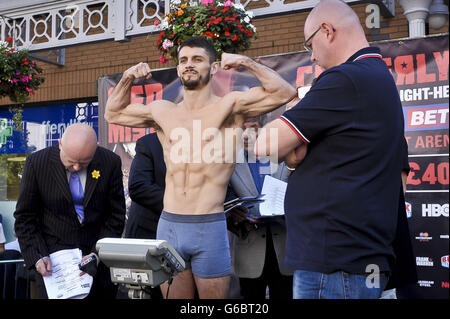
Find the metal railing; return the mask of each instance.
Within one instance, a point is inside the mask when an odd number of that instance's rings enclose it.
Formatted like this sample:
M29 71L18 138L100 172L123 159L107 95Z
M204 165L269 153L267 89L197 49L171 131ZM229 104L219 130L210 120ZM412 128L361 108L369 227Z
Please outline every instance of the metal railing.
M12 259L8 260L0 260L0 273L3 277L3 281L1 282L0 291L1 292L0 296L2 300L9 299L30 299L30 274L28 269L27 269L23 259Z
M17 48L32 51L61 48L73 45L104 40L126 41L130 36L152 33L160 31L160 27L155 22L162 22L170 10L170 0L62 0L60 1L43 1L43 3L33 2L28 6L16 7L12 4L10 8L0 12L0 40L4 42L7 37L12 37ZM247 10L251 10L256 18L269 15L289 13L308 10L315 6L320 0L234 0L234 2L240 4ZM343 0L350 4L364 2L360 0ZM372 0L372 2L381 4L386 1ZM200 0L190 0L195 2Z

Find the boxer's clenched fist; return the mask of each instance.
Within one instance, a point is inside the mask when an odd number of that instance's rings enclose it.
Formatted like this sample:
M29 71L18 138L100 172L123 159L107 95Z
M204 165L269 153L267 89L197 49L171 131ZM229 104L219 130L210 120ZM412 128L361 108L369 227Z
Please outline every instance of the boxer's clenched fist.
M247 57L242 55L226 53L222 53L221 58L221 68L224 70L228 70L232 68L237 68L244 65L246 61L251 60L251 59Z
M151 77L151 70L148 64L146 63L142 62L128 69L123 73L123 77L132 80L142 78L150 79Z

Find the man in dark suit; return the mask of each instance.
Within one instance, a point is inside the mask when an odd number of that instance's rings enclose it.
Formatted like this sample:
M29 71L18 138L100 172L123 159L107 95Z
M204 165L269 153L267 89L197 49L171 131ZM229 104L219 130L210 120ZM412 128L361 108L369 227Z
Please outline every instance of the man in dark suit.
M129 177L129 193L132 200L126 225L125 238L152 239L156 239L157 226L163 207L163 199L165 187L165 180L166 168L163 156L163 150L156 133L152 133L142 137L137 140L135 149L136 153L131 165ZM152 299L162 299L161 289L158 287L150 289Z
M94 254L96 242L103 237L120 237L123 230L125 217L125 204L120 157L108 150L98 146L95 132L89 125L77 123L68 127L59 141L59 146L52 146L36 152L27 157L15 213L15 230L26 265L31 269L36 269L36 281L41 299L47 296L42 276L50 275L52 270L50 254L60 250L80 248L85 259ZM98 268L89 297L94 298L115 298L117 289L111 282L108 268L97 258Z
M165 180L166 168L163 156L163 150L156 133L152 133L142 137L137 140L135 149L136 153L131 165L130 170L128 187L130 196L132 200L129 212L129 217L126 226L125 238L156 239L157 224L163 208L163 200L165 185Z

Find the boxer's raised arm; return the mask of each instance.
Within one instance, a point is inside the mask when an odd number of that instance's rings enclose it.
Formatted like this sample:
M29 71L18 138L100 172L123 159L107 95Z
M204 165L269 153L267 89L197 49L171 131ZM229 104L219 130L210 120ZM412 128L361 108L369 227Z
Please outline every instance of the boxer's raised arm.
M276 72L268 67L256 62L250 58L242 55L222 53L221 67L225 70L242 66L255 75L260 82L262 86L252 88L246 92L231 92L235 97L235 103L233 109L233 113L237 113L242 114L247 117L251 117L266 113L277 108L293 99L296 95L296 90Z
M149 79L151 77L150 68L147 63L139 63L124 72L121 79L107 100L104 117L109 123L118 124L131 127L155 127L157 126L152 114L152 105L162 101L155 101L147 105L139 103L130 103L131 89L134 79L141 78L145 78Z

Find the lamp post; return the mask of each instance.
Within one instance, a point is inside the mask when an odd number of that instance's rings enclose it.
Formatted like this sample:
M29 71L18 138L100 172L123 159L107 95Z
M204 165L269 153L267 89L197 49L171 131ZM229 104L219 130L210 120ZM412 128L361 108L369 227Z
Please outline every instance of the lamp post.
M409 37L413 38L425 36L425 22L427 17L429 13L429 8L432 0L399 0L400 5L404 8L404 14L408 20L409 24Z
M448 19L449 15L448 6L443 3L443 0L433 0L433 2L430 7L429 10L429 14L428 21L429 25L431 28L436 30L442 28L445 24Z

